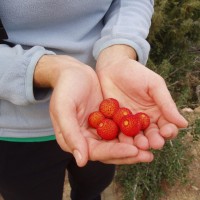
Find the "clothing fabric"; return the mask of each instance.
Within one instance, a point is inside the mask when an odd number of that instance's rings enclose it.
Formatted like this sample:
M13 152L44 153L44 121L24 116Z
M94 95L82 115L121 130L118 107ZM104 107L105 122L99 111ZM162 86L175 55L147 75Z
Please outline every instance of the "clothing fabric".
M12 48L5 44L0 44L0 139L12 140L16 138L24 140L24 138L32 138L32 142L36 138L42 137L45 138L54 135L54 133L49 115L49 99L51 94L51 90L45 89L35 89L33 86L33 74L38 61L44 54L63 54L71 56L95 68L95 63L100 52L105 48L114 44L126 44L133 47L136 51L140 63L145 64L147 60L150 47L146 39L151 23L151 19L153 12L153 0L72 0L40 0L36 1L28 0L0 0L0 17L8 35L8 42L12 42L16 45Z
M0 192L5 200L62 200L65 173L67 167L72 190L71 195L71 200L100 200L101 193L111 182L113 178L115 169L114 165L105 165L99 162L89 162L85 167L79 168L76 164L72 155L61 150L56 141L43 142L39 143L24 143L0 141Z

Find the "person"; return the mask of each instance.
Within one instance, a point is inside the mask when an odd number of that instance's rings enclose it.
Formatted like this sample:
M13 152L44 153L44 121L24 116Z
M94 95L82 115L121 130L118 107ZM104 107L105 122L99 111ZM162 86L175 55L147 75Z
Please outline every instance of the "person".
M71 189L71 200L100 200L102 191L111 183L115 172L115 165L153 161L153 155L149 149L159 149L163 147L165 140L176 137L179 128L187 126L187 122L179 112L172 98L162 77L146 67L150 47L146 39L150 27L154 4L153 0L91 0L77 1L61 0L57 1L51 0L45 1L19 0L13 1L8 0L0 2L0 17L8 37L0 45L0 168L0 192L5 200L52 200L62 199L64 176L67 168ZM97 110L100 102L107 97L117 98L122 106L129 107L133 112L144 111L151 117L151 123L148 129L133 138L120 134L118 139L107 141L101 140L93 129L88 126L87 119L91 112Z

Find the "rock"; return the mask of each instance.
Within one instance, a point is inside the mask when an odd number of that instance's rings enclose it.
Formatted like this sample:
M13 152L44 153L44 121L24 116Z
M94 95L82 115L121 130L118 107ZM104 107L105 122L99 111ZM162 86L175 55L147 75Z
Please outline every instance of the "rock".
M199 189L199 188L195 186L190 186L196 191L200 190Z
M194 112L193 109L189 108L183 108L181 111L185 113L193 113Z
M196 88L196 93L199 101L200 103L200 86L199 84Z
M196 108L194 110L195 113L200 113L200 106Z

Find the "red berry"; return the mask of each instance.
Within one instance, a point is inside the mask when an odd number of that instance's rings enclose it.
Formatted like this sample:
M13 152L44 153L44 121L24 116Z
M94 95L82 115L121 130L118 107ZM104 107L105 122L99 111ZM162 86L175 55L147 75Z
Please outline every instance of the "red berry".
M112 118L114 114L118 109L119 107L119 103L116 99L112 98L108 98L108 99L103 100L100 105L99 107L99 111L106 117L108 118Z
M121 120L122 120L123 117L128 115L133 113L129 110L129 109L125 107L123 107L119 108L114 114L113 117L113 121L114 121L119 125Z
M113 120L109 119L103 119L101 123L99 124L97 128L97 132L100 137L105 140L110 140L115 139L118 135L119 129L117 125Z
M150 118L146 113L140 112L138 113L135 114L135 115L139 120L141 124L141 130L145 130L150 124Z
M140 131L141 129L141 125L139 120L136 116L135 118L135 115L129 114L131 115L128 115L122 118L121 123L120 121L120 126L121 132L128 136L133 136L137 135Z
M96 128L97 128L100 123L101 123L103 119L105 119L104 115L99 111L95 111L91 113L88 118L88 123L91 127Z

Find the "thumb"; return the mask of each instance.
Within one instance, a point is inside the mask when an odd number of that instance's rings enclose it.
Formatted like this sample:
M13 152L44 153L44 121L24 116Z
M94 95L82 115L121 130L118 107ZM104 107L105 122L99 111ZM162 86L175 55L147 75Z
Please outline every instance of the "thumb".
M164 118L170 122L176 125L180 128L183 128L188 126L188 123L186 119L180 114L174 101L165 83L161 84L158 84L152 88L151 89L151 95L154 100L160 109L163 114Z
M72 116L71 116L67 119L66 119L62 117L58 124L56 123L53 116L51 116L53 124L56 134L56 139L61 148L65 151L68 152L72 153L75 159L78 166L81 167L85 166L88 160L88 147L87 142L80 129L80 127L76 119Z
M88 159L88 147L87 142L80 129L80 127L76 119L72 118L68 119L66 123L65 121L65 124L62 124L61 128L63 135L65 143L68 145L71 151L71 152L74 156L78 166L81 167L85 165L87 163Z

